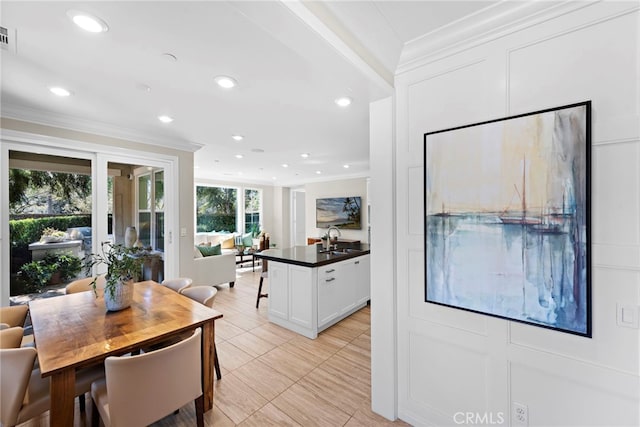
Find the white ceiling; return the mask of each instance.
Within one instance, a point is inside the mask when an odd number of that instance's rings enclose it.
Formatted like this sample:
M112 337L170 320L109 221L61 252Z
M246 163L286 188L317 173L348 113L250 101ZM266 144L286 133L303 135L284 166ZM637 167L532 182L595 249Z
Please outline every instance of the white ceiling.
M178 148L195 149L196 179L290 185L342 177L368 175L368 103L392 94L391 78L405 43L427 33L436 33L452 22L498 2L479 1L340 1L308 3L269 1L227 1L58 2L4 1L0 2L0 25L17 30L17 52L2 51L1 102L2 116L28 120ZM101 17L109 26L108 33L89 34L74 26L65 13L70 9L79 9ZM213 83L215 75L231 75L240 83L236 89L222 90ZM63 99L50 94L47 87L61 85L73 91L73 96ZM333 99L347 95L354 99L351 106L343 109L336 106ZM162 113L174 117L174 123L162 124L156 119ZM233 141L231 134L245 135L242 143ZM166 52L176 56L177 62L167 60ZM299 154L311 153L306 161Z

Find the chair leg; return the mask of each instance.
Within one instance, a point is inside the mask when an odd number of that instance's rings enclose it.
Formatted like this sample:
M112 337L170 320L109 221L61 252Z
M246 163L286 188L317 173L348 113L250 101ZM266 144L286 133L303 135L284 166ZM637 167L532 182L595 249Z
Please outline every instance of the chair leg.
M233 282L229 282L230 288L233 288L235 284L234 280Z
M195 405L196 414L197 422L197 426L200 427L204 427L204 421L203 417L204 409L204 395L201 395L194 401Z
M268 294L262 294L262 289L264 277L261 277L259 283L258 293L256 301L256 306L257 310L259 307L260 298L267 297L268 297Z
M97 406L92 397L91 402L92 400L92 405L91 426L93 427L99 427L100 419L100 417L99 412Z
M85 398L85 394L81 394L83 395L78 396L79 404L79 409L81 413L84 413L86 409Z
M256 309L259 308L259 304L262 290L263 282L263 277L260 277L259 285L256 302Z
M216 347L214 343L214 367L216 374L217 380L220 380L222 377L220 368L219 363Z

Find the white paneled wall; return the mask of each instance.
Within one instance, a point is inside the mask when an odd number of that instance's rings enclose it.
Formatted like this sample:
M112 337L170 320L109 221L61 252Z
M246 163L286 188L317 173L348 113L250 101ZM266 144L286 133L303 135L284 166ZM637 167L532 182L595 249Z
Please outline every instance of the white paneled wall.
M617 304L640 306L640 12L638 2L582 2L569 12L521 26L519 30L435 56L425 51L425 59L402 65L396 77L395 117L396 125L395 158L397 286L397 392L399 417L416 425L459 425L458 411L487 414L486 425L504 419L504 425L517 426L510 413L514 401L528 406L529 426L640 426L640 330L617 325ZM592 169L592 308L593 335L591 339L440 306L424 303L423 202L423 133L587 100L593 100Z

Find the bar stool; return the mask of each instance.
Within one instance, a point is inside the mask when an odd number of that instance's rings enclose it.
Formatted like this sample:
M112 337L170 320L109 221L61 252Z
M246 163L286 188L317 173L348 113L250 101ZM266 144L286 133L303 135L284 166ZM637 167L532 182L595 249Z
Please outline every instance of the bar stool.
M263 282L265 278L268 278L268 262L266 259L262 259L262 270L260 278L258 292L256 302L256 309L260 308L259 307L260 298L266 298L268 297L268 293L262 293Z

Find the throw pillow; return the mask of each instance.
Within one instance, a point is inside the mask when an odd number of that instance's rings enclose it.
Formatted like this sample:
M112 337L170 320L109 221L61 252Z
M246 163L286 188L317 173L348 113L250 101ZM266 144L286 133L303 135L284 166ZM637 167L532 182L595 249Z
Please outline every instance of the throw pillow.
M252 247L253 243L253 240L252 233L247 233L242 235L242 241L244 246L249 248Z
M207 257L210 256L221 255L221 244L216 244L218 245L206 246L198 246L199 251L201 252L203 256Z
M222 249L234 249L235 245L234 239L235 238L231 237L227 239L222 241L221 243L222 245Z
M198 246L194 246L194 259L200 258L204 257L203 256L199 249L198 250Z

